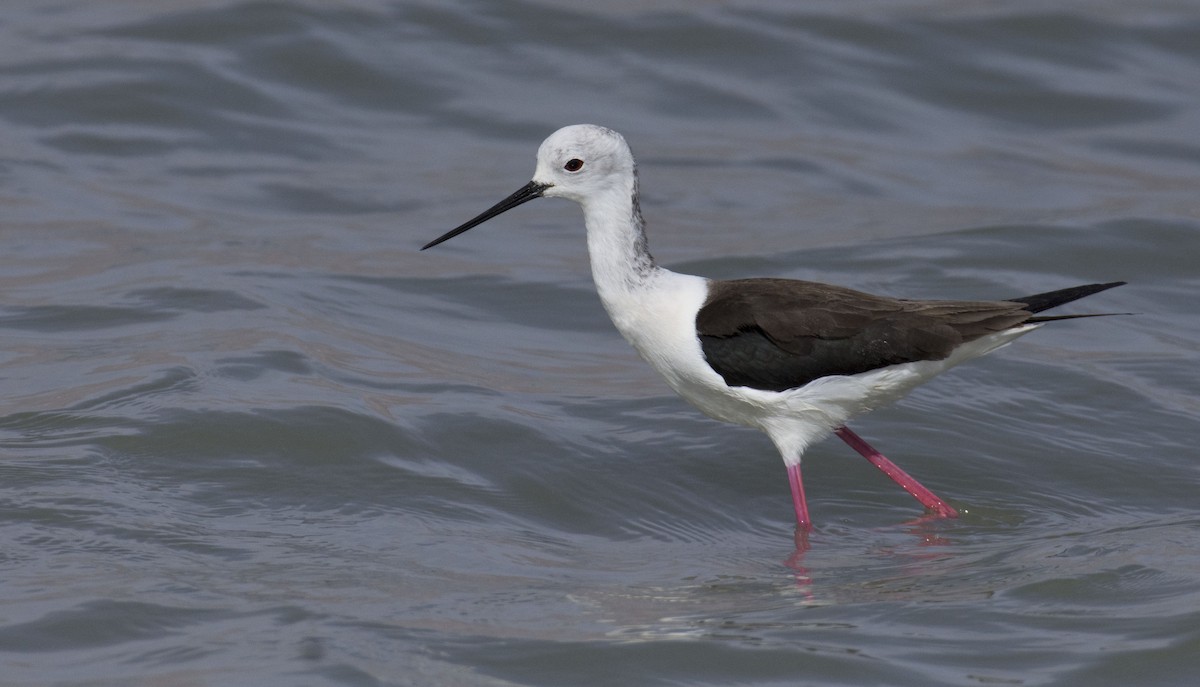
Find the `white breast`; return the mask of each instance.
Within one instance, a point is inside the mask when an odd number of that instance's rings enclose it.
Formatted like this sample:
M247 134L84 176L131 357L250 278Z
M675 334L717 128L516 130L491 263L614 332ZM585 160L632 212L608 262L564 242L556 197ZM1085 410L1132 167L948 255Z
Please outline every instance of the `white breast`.
M762 427L758 420L766 409L763 404L780 394L741 387L729 387L705 360L695 328L696 315L708 297L708 279L658 269L650 279L633 289L598 289L605 307L617 328L626 339L664 378L673 390L706 414L720 420L757 427Z

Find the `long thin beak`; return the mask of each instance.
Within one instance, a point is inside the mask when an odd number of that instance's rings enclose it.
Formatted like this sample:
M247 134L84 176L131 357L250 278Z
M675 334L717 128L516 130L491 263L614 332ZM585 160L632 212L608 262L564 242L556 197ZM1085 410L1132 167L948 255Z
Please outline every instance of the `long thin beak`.
M511 195L469 221L426 244L420 250L425 250L448 240L504 212L536 198L542 197L543 192L551 185L532 181Z

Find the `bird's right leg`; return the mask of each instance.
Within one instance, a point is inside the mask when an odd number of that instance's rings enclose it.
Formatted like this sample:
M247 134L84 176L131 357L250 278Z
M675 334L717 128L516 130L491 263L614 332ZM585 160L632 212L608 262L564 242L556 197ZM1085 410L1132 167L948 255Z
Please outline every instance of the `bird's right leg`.
M842 426L834 430L835 434L919 501L927 509L940 517L949 518L958 517L958 512L896 465L846 426Z

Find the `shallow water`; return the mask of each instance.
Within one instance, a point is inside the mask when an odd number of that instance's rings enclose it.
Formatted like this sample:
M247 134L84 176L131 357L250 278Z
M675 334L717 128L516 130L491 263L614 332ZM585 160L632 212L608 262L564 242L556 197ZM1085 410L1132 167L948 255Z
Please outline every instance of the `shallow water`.
M0 685L932 685L1191 685L1200 666L1200 477L1197 472L1200 212L1200 11L1191 3L963 3L591 2L585 10L538 2L12 2L0 27L0 519ZM964 513L957 521L922 520L915 502L835 440L811 450L805 472L816 530L808 553L794 556L786 476L765 436L705 419L676 398L611 328L591 288L578 209L567 202L536 202L425 254L415 249L527 182L537 144L560 124L601 122L625 133L638 157L653 251L669 267L714 277L775 276L815 279L905 297L1012 297L1096 280L1131 283L1071 307L1136 315L1056 323L855 423L858 431Z

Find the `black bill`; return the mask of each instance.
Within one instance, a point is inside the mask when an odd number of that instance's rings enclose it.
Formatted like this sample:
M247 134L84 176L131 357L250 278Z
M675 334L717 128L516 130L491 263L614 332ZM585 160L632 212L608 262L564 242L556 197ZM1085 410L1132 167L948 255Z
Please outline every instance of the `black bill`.
M541 196L550 185L531 181L511 195L469 221L424 245L420 250L428 249L452 238L508 210Z

